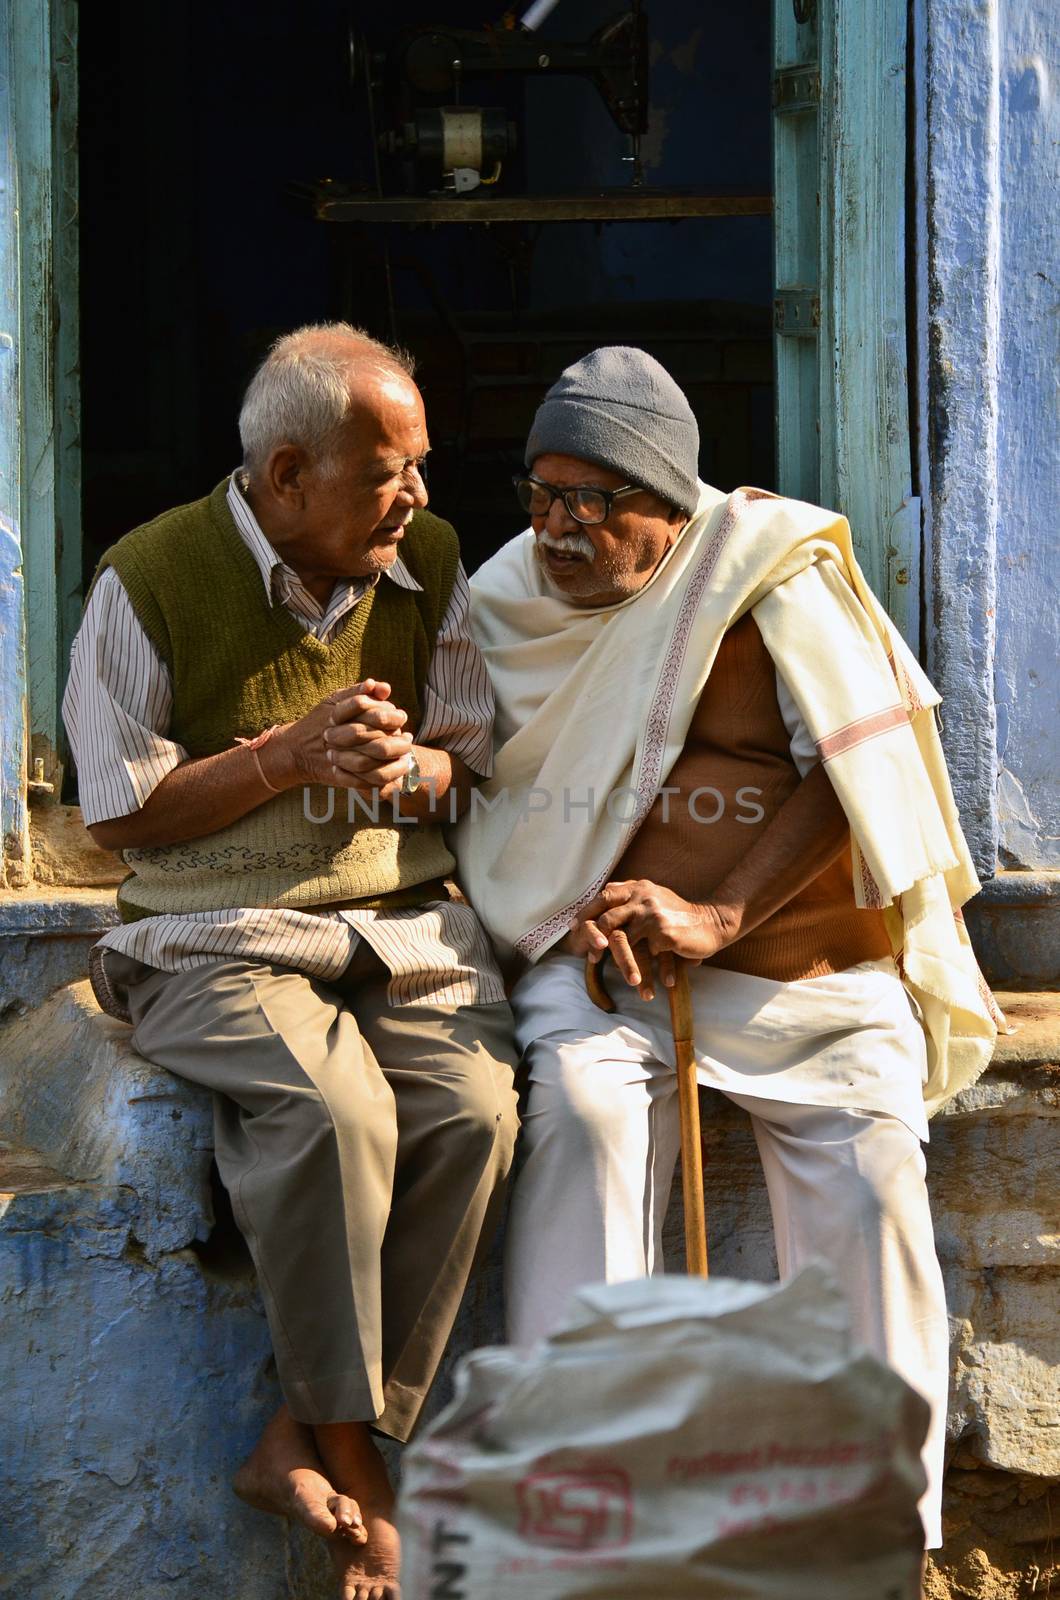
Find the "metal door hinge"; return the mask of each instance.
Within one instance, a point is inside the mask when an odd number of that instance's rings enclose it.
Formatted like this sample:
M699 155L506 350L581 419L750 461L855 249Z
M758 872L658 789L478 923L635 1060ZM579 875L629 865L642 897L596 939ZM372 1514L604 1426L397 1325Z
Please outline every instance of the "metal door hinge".
M787 336L800 337L815 337L820 325L820 298L817 293L809 290L790 289L778 291L774 301L774 325L777 333Z
M780 69L774 75L772 93L773 108L778 115L792 114L817 107L821 100L821 83L820 68L815 65L799 65Z

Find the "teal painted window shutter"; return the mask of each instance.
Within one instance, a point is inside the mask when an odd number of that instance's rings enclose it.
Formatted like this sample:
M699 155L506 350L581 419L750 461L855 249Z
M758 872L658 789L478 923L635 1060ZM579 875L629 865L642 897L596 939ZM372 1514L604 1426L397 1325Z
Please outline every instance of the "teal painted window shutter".
M906 13L904 0L774 0L775 327L778 484L781 493L835 507L849 518L859 559L871 584L914 649L920 644L920 503L912 494L905 308Z

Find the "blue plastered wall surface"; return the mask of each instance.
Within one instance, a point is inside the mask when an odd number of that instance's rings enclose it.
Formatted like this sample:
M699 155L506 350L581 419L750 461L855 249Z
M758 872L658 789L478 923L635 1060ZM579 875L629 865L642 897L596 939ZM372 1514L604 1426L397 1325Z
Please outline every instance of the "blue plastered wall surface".
M1056 779L1060 748L1060 619L1057 600L1060 581L1060 418L1060 249L1058 245L1058 200L1060 196L1060 57L1056 6L1049 0L1022 0L1002 7L1000 77L999 340L998 344L997 529L998 594L995 669L998 769L998 844L1002 865L1017 869L1060 869L1060 792Z
M1055 990L1060 962L1057 855L1057 537L1060 473L1057 442L1058 268L1057 227L1060 12L1047 0L916 0L912 11L919 125L913 170L918 209L915 263L920 471L924 508L924 633L927 668L943 695L943 738L954 790L984 889L966 913L981 962L1000 988L1014 1031L1001 1039L991 1071L934 1122L928 1162L937 1243L947 1285L953 1364L945 1548L927 1593L1019 1597L1055 1580L1051 1505L1060 1464L1050 1438L1059 1405L1058 1282L1053 1186L1060 1043Z
M1060 157L1057 81L1060 74L1060 14L1047 0L917 1L914 12L922 114L915 177L922 208L917 254L921 474L925 485L924 570L926 663L943 696L943 738L956 798L984 889L967 914L984 965L1001 984L1054 990L1060 970L1060 909L1057 679L1057 505L1060 494L1057 387L1060 330L1056 212Z

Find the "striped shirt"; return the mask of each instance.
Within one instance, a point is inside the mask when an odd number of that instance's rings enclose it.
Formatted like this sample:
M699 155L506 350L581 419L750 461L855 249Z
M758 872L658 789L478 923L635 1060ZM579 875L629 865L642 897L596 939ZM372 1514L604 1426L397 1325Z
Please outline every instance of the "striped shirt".
M395 911L345 910L329 914L252 908L148 918L110 931L93 950L91 976L100 1005L113 1016L127 1016L122 999L107 975L107 953L113 951L170 973L229 957L289 966L325 981L338 979L362 936L391 972L390 1003L475 1004L503 999L503 984L486 936L470 907L458 901L434 901L422 907ZM78 770L80 805L87 825L138 811L165 776L188 757L182 746L168 737L172 706L171 676L147 636L118 575L108 567L94 586L73 648L62 712ZM444 749L484 777L491 772L493 695L482 657L469 632L469 584L460 566L431 658L417 743ZM245 475L235 472L228 487L228 504L240 534L255 560L271 605L281 604L324 643L330 642L373 584L385 578L408 590L421 587L399 558L382 574L337 581L326 605L321 605L267 541L244 494Z

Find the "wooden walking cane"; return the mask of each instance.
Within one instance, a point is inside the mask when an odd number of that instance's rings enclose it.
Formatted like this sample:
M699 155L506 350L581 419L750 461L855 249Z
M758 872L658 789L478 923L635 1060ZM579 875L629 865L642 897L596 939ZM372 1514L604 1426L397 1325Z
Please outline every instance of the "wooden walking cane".
M687 1274L707 1278L708 1268L703 1166L694 1042L694 1020L687 968L682 960L675 958L675 983L668 991L676 1062L679 1108L686 1258ZM586 989L592 1001L606 1013L617 1009L602 980L600 966L587 958L585 966Z

